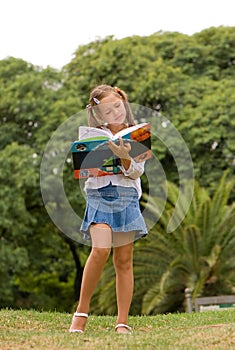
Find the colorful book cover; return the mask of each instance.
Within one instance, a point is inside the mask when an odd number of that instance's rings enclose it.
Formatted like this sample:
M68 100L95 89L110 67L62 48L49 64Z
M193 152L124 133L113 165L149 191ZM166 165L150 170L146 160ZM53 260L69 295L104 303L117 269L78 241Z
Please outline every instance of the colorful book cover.
M119 142L119 137L121 136L123 140L131 144L130 156L137 162L141 162L150 158L152 154L151 151L151 142L150 123L142 123L125 129L119 132L112 137L111 138L109 133L103 129L90 127L81 126L79 129L79 141L74 141L72 144L72 154L74 169L74 175L75 179L84 178L102 176L121 173L120 164L121 164L120 159L116 157L109 148L108 141L110 139L114 142Z

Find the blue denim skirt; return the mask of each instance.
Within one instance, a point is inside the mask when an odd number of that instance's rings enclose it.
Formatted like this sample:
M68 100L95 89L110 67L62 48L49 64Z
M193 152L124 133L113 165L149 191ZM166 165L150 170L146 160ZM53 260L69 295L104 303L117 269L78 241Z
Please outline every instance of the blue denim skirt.
M135 239L145 236L147 233L147 228L140 209L138 194L135 188L130 187L114 186L110 183L109 185L98 189L88 189L86 195L86 208L83 220L80 229L84 235L84 239L90 239L89 229L91 224L96 223L104 223L110 226L113 232L126 232L135 231L136 233Z

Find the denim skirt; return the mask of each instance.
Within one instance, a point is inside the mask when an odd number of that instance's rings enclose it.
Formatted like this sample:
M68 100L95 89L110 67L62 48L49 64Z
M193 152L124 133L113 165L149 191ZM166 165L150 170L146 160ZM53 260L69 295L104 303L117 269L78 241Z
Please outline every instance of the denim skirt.
M119 186L114 186L110 183L109 185L98 189L87 189L86 198L86 208L83 220L80 229L84 235L84 239L90 239L89 229L91 224L96 223L104 223L110 226L113 232L125 232L136 231L135 238L136 239L147 235L147 228L140 209L138 194L135 188Z

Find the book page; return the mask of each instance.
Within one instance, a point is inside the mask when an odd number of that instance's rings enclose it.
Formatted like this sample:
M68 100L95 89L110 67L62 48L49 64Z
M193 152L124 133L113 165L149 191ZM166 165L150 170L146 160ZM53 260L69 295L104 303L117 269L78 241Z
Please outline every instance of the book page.
M108 139L110 136L108 132L102 129L93 127L84 126L80 126L79 128L78 139L81 140L92 138L96 139L94 138L98 137L103 136Z
M110 133L106 130L102 129L93 127L84 126L80 126L79 129L79 140L89 139L96 140L101 139L103 135L105 140L106 139L118 140L118 138L129 134L134 131L139 129L147 125L149 123L141 123L143 124L138 124L127 128L120 131L111 137Z

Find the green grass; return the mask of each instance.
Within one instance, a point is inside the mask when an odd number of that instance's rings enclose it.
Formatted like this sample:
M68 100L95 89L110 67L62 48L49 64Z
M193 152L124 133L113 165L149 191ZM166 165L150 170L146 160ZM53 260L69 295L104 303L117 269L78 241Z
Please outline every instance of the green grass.
M1 350L29 350L33 349L40 350L50 350L61 349L65 350L86 349L105 350L154 349L191 350L195 349L199 350L222 349L220 350L235 349L235 310L214 311L188 314L187 313L150 316L130 316L129 323L134 329L133 335L122 335L115 333L114 329L115 323L115 317L111 316L96 316L90 315L88 321L85 334L70 334L68 330L72 316L70 314L54 312L40 312L32 310L6 310L4 309L0 311L0 346Z

